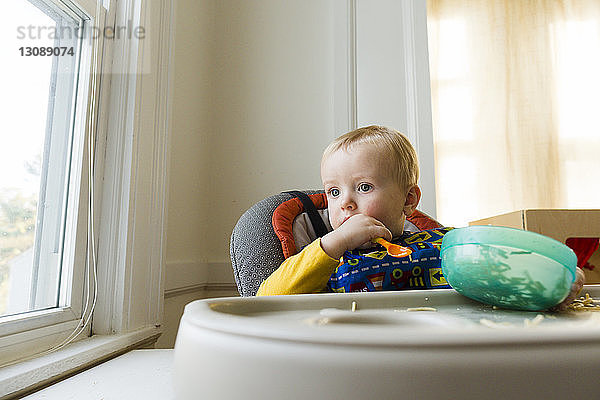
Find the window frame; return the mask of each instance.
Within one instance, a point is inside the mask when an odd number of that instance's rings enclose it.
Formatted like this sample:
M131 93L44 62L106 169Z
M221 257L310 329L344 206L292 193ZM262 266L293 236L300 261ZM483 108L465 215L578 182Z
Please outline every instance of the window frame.
M0 369L0 396L20 396L134 348L154 343L161 332L164 291L164 274L169 165L169 133L172 127L171 114L175 0L149 2L142 0L99 0L107 10L107 25L115 27L144 27L146 35L143 41L117 37L103 41L104 59L98 88L99 98L97 120L95 183L94 195L96 210L94 216L97 247L98 283L98 300L93 316L91 336L51 353L26 362L20 362ZM55 326L46 330L46 335L54 329L70 332L72 327ZM79 0L94 9L96 0ZM25 336L31 332L20 332Z
M67 198L76 205L67 207L65 229L64 234L73 238L64 241L62 266L59 273L61 281L67 285L61 284L58 307L45 309L2 317L0 324L3 333L0 337L0 366L35 354L54 345L61 337L65 337L77 327L85 307L89 308L92 298L84 299L84 282L85 278L88 200L87 201L88 171L87 153L85 144L89 135L89 121L97 116L90 111L97 107L98 98L95 99L96 105L92 103L93 94L98 93L100 83L96 82L96 88L92 88L92 53L95 45L99 48L98 67L102 65L103 58L102 49L103 35L92 35L92 26L105 26L107 14L105 8L100 6L98 16L95 2L91 0L79 0L76 6L72 1L48 0L52 4L71 16L76 15L80 18L84 33L80 44L79 73L74 86L75 101L73 105L75 109L72 130L83 134L73 134L71 156L79 165L70 167ZM90 330L89 326L80 336L89 336Z

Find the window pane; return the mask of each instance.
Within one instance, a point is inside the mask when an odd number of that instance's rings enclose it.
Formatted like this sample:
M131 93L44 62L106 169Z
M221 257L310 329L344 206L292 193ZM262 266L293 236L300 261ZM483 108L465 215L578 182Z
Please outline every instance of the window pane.
M3 3L5 23L0 28L0 42L7 53L0 67L0 82L3 89L0 104L3 114L3 132L0 136L0 316L59 306L58 301L66 199L70 162L76 79L79 55L79 34L80 20L67 14L54 5L49 6L40 1L10 0Z
M465 0L429 0L428 5L428 29L436 170L437 218L446 225L463 226L472 221L521 209L552 208L598 208L600 196L597 173L600 168L600 96L600 58L597 50L600 45L600 1L519 2L510 0L487 2L477 2Z

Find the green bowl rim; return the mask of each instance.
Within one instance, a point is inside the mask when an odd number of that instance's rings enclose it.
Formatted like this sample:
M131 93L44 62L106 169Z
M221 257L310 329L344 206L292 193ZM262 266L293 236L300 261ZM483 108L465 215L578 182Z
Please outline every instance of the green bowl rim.
M533 232L520 229L499 226L483 225L475 225L467 227L455 228L444 235L441 246L441 254L445 249L456 246L470 244L506 246L534 252L552 259L558 262L570 271L574 279L577 266L577 257L573 250L564 244L554 239L544 235ZM498 237L501 233L503 237ZM507 231L511 234L506 235Z

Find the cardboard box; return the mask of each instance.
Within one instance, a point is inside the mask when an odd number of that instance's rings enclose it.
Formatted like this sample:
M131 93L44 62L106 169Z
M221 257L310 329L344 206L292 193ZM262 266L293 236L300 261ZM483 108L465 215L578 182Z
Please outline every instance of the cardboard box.
M469 223L469 225L486 225L503 226L522 229L546 235L563 243L569 238L600 238L600 209L584 209L580 210L566 209L530 209L521 210L475 221ZM600 248L591 256L589 263L596 267L592 270L584 269L586 277L586 283L600 283Z

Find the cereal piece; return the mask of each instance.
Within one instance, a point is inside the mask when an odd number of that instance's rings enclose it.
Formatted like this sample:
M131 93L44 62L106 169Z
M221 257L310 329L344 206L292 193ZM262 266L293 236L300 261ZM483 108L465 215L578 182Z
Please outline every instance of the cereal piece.
M406 312L407 311L411 312L414 311L437 311L437 309L432 307L415 307L413 308L407 308Z
M540 314L538 314L535 318L531 319L525 319L524 322L524 326L528 328L531 327L539 325L544 319L545 318L544 315Z
M490 328L506 328L513 327L514 325L508 322L496 322L486 319L480 319L480 324Z

